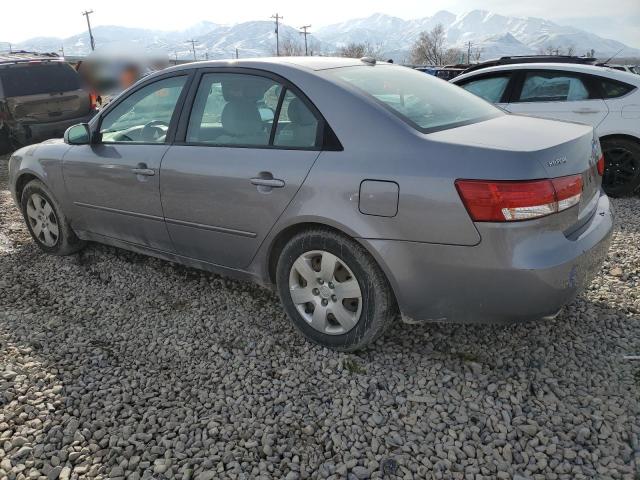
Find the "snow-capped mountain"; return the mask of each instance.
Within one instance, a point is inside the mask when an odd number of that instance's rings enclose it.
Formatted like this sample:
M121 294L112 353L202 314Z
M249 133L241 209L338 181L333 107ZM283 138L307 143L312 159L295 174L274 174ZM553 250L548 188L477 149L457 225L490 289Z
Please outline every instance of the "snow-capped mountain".
M570 47L575 54L582 55L593 49L598 57L608 57L623 49L624 56L640 55L640 50L626 46L620 42L603 38L591 33L572 27L562 26L545 19L530 17L509 17L482 10L475 10L459 15L455 15L446 11L439 12L431 17L409 20L378 14L365 18L351 20L319 29L316 33L317 37L328 42L338 44L365 39L374 44L383 45L383 50L408 53L421 32L432 28L441 23L445 30L448 46L467 50L468 42L472 43L473 51L480 50L483 60L504 55L534 54L552 48L566 53Z
M531 54L557 48L565 54L570 47L575 54L581 55L593 50L598 57L608 57L623 49L622 56L640 56L640 49L628 47L621 43L572 27L562 26L545 19L529 17L509 17L482 10L474 10L460 15L445 11L441 11L430 17L407 20L379 13L365 18L354 19L321 28L308 38L310 50L315 54L330 54L348 43L368 42L386 57L399 61L408 60L411 47L421 33L441 24L445 29L448 46L458 48L466 52L470 41L473 55L480 54L483 60L506 55ZM196 40L197 59L234 57L237 48L241 57L274 55L275 51L275 35L273 21L253 21L230 25L222 25L206 21L202 21L186 30L172 32L113 26L99 26L93 29L96 45L102 47L125 45L147 50L163 51L172 56L190 60L193 55L189 40ZM86 55L89 51L89 41L86 32L63 39L47 37L32 38L16 46L28 50L59 52L63 47L66 55ZM298 30L286 25L280 25L281 46L297 45L298 50L302 48L303 39Z

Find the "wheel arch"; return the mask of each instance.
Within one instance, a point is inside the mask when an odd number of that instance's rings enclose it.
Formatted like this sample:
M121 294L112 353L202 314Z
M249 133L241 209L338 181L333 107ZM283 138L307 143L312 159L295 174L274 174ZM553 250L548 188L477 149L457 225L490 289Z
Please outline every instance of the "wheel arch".
M35 180L43 181L39 176L30 171L25 171L20 173L15 182L15 188L16 198L19 203L21 202L22 194L25 187L30 181Z
M640 138L637 137L629 134L621 133L609 133L611 134L606 134L599 137L600 142L608 140L617 139L624 139L632 141L639 144L640 146Z
M266 254L268 279L272 285L276 285L276 272L277 262L281 252L287 242L297 234L303 231L316 228L321 228L329 230L345 236L354 240L360 244L380 267L391 288L391 291L395 301L398 305L397 284L395 278L382 258L369 244L356 236L345 227L331 225L314 220L315 221L303 221L289 225L278 232L270 243Z

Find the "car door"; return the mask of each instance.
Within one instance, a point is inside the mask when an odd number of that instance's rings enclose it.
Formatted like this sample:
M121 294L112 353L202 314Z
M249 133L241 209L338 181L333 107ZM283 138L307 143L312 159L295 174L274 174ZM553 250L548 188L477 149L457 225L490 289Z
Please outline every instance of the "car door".
M162 162L161 177L161 194L166 223L177 253L190 258L228 267L241 269L247 266L267 234L296 193L319 154L323 123L318 112L297 89L283 80L245 69L210 69L202 72L192 88L192 109L183 113L175 144L170 147Z
M505 108L507 104L509 85L513 74L509 71L486 74L481 74L461 81L457 84L466 90L501 108Z
M601 97L598 89L589 76L574 72L559 70L528 70L522 71L509 103L505 107L509 112L554 119L570 121L588 124L596 128L608 114L608 107Z
M99 132L98 140L88 145L77 145L70 148L63 161L63 171L67 192L73 203L74 213L74 228L91 234L128 242L164 251L173 251L173 246L164 223L160 194L160 163L169 146L168 141L174 127L177 108L185 94L189 73L177 73L143 84L109 107L97 121L95 131Z

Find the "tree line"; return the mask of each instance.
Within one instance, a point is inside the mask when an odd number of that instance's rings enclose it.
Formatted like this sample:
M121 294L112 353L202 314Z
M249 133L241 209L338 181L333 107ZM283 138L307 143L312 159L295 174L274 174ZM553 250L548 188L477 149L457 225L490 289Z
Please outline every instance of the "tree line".
M455 48L447 46L445 29L442 24L439 24L429 31L422 31L412 46L408 58L404 59L402 63L411 63L417 65L434 65L438 66L450 64L480 62L483 52L482 48L474 47L470 41L466 49ZM340 47L333 54L339 56L353 58L372 57L378 60L386 60L383 56L385 52L383 43L373 43L369 41L351 42ZM299 42L289 38L281 42L280 51L281 55L294 56L300 56L305 55L304 46ZM551 45L537 49L537 53L547 55L577 55L576 48L570 45L564 47L560 46ZM590 50L584 54L591 57L595 56L595 50ZM316 51L311 50L310 54L320 54L316 44Z

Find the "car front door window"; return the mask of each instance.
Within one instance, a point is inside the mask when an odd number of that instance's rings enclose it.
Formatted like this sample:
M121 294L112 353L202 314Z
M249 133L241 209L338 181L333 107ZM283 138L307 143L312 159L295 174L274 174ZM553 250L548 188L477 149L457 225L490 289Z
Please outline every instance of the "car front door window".
M186 81L187 76L178 76L157 81L134 92L109 111L102 120L100 128L103 143L164 143L169 126L179 98Z
M500 103L505 90L509 82L510 75L502 75L482 78L470 81L462 85L462 88L478 96L491 103Z

